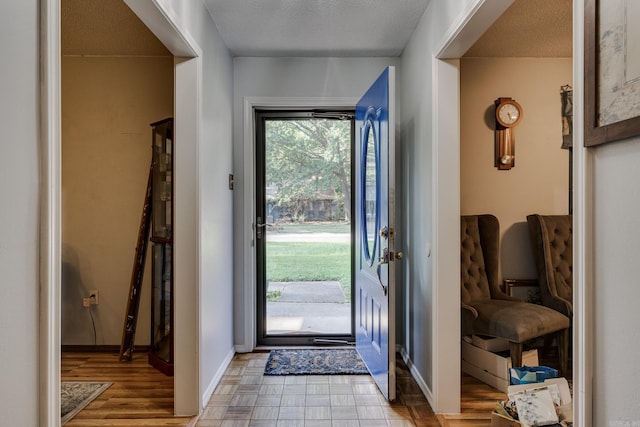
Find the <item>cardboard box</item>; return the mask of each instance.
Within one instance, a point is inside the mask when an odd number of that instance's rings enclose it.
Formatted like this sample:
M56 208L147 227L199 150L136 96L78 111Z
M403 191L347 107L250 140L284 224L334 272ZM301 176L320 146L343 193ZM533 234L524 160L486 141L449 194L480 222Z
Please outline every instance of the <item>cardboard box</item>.
M523 427L521 423L517 421L510 418L504 416L495 412L492 412L491 417L491 422L490 427Z
M462 371L499 390L506 393L510 383L509 378L509 369L512 366L510 357L491 352L480 348L466 342L462 340L461 347L461 354L462 358L461 363ZM522 364L528 366L539 366L537 350L524 351L522 357Z
M509 342L504 339L484 336L478 335L472 335L471 339L471 343L477 347L492 352L498 352L505 351L509 350Z

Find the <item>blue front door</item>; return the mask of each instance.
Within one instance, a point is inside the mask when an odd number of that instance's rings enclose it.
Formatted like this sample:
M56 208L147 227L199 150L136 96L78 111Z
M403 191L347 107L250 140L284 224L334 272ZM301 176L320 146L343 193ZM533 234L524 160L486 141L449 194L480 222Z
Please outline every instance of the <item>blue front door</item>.
M395 293L393 275L394 246L393 209L394 173L395 67L388 67L363 96L356 106L356 179L355 192L356 250L355 294L356 312L355 316L356 344L359 353L384 396L389 400L395 400L395 321L394 316Z

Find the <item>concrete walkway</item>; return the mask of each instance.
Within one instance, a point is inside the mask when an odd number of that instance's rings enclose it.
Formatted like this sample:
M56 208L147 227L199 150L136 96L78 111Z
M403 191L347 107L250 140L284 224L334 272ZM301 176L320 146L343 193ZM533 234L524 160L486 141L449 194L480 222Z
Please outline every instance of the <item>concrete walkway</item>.
M281 291L280 295L276 302L267 302L267 329L269 334L292 333L347 334L351 333L351 307L342 290L340 283L335 281L316 281L312 282L269 282L268 291Z
M310 242L343 243L349 243L351 238L350 233L332 233L328 232L300 233L284 233L267 231L267 242Z

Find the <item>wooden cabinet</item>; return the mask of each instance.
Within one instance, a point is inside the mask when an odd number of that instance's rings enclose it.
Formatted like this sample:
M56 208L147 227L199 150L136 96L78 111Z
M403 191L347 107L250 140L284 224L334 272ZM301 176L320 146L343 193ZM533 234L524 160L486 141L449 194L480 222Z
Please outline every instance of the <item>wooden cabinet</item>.
M149 355L149 363L156 368L167 375L173 375L174 343L173 292L174 288L173 273L173 162L174 143L173 138L173 119L169 118L152 124L152 154L151 233L150 240L152 244L151 314L151 339Z
M519 298L525 302L540 304L542 304L539 285L537 279L504 279L504 290L507 295Z

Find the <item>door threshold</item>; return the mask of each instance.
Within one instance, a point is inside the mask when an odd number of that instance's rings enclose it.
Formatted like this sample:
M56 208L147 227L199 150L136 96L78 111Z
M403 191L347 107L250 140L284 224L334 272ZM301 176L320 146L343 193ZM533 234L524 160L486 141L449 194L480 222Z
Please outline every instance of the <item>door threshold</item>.
M266 346L262 345L260 346L256 346L253 350L253 352L259 352L275 350L292 349L315 349L319 350L328 349L353 349L356 345L328 345L324 346L316 345L311 346L307 345L272 345Z
M356 345L355 341L351 341L338 339L314 338L314 344L329 344L333 346L335 345L354 346Z

